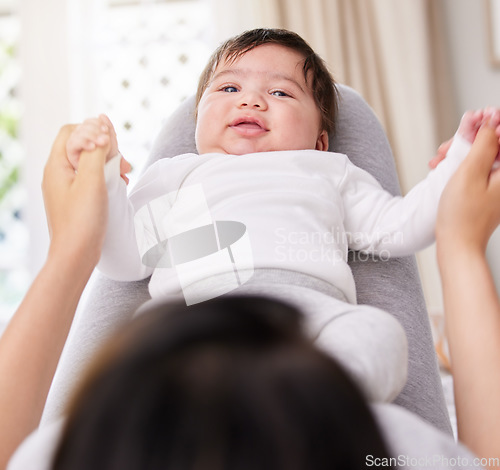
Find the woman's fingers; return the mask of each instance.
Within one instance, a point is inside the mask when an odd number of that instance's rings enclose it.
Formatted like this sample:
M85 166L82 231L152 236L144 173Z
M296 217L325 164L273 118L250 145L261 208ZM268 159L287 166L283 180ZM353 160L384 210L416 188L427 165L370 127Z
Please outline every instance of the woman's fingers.
M496 135L496 127L495 123L491 121L486 121L481 127L478 132L469 154L466 159L467 163L471 165L470 172L470 178L483 178L483 181L486 182L492 170L496 158L498 154L499 146L498 138Z
M74 177L74 170L66 155L66 147L69 138L76 126L69 124L61 128L54 142L47 162L44 169L44 173L42 183L42 188L45 193L49 194L61 185L68 185L70 177Z

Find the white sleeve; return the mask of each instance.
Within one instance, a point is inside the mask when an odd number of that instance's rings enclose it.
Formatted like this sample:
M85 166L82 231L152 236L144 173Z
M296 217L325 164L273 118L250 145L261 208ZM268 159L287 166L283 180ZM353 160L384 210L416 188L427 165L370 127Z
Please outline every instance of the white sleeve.
M443 190L451 177L470 150L471 146L467 141L457 134L454 139L446 158L404 197L395 197L383 189L373 176L353 165L348 165L341 187L341 191L344 203L344 227L347 233L349 247L355 250L381 254L386 252L392 256L406 256L426 247L434 242L434 232L439 200Z
M138 182L133 191L130 198L127 197L127 187L120 175L120 163L121 155L117 155L106 164L105 171L109 208L107 230L100 260L96 267L106 276L119 281L134 281L144 279L152 274L153 268L145 266L142 262L137 242L134 221L136 211L146 200L147 196L152 197L156 194L160 194L162 190L162 181L158 176L159 172L153 164Z

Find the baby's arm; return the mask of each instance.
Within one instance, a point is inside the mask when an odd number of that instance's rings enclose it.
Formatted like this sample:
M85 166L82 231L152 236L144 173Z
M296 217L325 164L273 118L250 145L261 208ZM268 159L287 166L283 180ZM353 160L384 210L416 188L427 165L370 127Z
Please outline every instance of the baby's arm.
M350 245L352 249L394 256L406 256L426 247L434 241L434 229L438 203L442 192L448 181L470 150L471 142L475 137L481 123L487 116L491 125L500 133L500 112L491 113L486 110L476 113L467 113L462 120L446 158L422 181L418 184L404 197L394 197L382 190L374 178L354 166L348 168L342 189L345 206L345 228L349 235Z

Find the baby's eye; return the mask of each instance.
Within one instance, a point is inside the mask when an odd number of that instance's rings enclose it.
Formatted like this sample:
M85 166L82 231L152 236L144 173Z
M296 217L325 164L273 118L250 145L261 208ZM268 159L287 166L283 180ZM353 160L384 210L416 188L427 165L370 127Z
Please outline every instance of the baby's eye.
M226 86L221 89L221 90L228 93L233 93L238 91L238 89L234 86Z
M286 97L291 96L281 90L276 90L271 92L272 95L280 97Z

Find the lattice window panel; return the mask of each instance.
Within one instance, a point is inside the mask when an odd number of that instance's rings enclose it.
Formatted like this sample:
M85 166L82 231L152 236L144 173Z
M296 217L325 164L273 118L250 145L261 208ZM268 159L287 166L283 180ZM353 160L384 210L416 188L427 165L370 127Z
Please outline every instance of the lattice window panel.
M210 14L207 2L202 0L186 0L157 3L145 2L134 5L109 6L101 20L93 53L94 75L99 77L97 83L99 108L109 115L117 131L120 150L135 167L131 180L147 157L154 139L166 118L173 112L186 97L195 94L199 75L204 67L212 50L206 39Z
M120 148L129 161L134 165L136 176L147 156L153 141L165 120L185 98L195 93L199 75L212 51L212 46L208 44L210 13L209 1L204 0L100 0L108 6L102 10L103 14L92 17L92 24L82 37L77 37L76 44L86 44L87 59L84 65L84 76L79 79L80 84L88 83L83 98L93 104L89 109L107 113L116 125ZM20 19L11 13L15 0L0 0L0 154L0 270L0 333L2 323L8 320L27 289L30 279L24 258L28 245L28 233L20 217L26 194L17 180L23 157L21 145L17 139L17 125L21 116L21 104L18 98L18 85L20 78L20 64L15 53L20 36ZM15 122L16 132L2 131L1 121L7 114L10 125ZM2 198L2 187L6 189Z
M28 282L28 274L25 268L24 257L28 244L28 234L25 226L21 219L21 211L25 201L25 193L19 181L23 155L22 148L18 138L21 115L21 104L19 98L18 88L21 72L17 52L20 33L19 20L17 16L2 10L0 17L0 323L8 318L26 290Z

